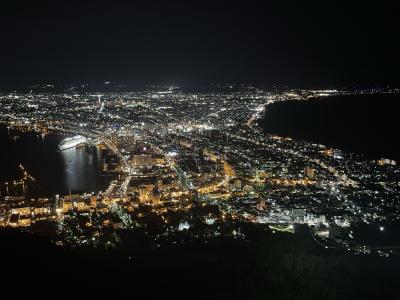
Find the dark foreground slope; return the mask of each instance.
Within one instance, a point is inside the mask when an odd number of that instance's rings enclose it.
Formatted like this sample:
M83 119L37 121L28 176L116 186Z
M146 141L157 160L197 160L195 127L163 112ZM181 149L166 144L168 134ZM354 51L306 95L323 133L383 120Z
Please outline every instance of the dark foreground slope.
M355 153L364 154L369 158L373 159L382 157L400 160L400 146L397 142L400 114L400 95L388 94L370 95L332 96L309 101L292 101L276 103L269 106L264 119L264 128L269 133L301 139L324 144Z
M250 228L246 229L252 242L233 242L221 240L206 244L148 250L142 253L132 252L123 245L117 250L109 252L92 249L70 250L54 246L45 239L33 235L11 231L1 231L1 284L3 291L9 290L14 297L21 298L24 294L33 297L95 299L124 297L128 299L151 298L165 298L260 299L398 299L400 295L400 287L397 273L400 268L399 258L382 258L374 256L355 256L340 251L336 252L320 248L309 237L309 232L302 228L298 234L274 234L262 228Z

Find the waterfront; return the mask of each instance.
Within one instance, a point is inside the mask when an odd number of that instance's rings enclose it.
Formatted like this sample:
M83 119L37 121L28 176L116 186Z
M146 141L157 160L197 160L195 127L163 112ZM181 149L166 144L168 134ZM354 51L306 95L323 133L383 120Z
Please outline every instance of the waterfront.
M214 263L199 272L197 266L188 266L204 279L208 273L217 274L212 267L231 266L244 272L231 279L233 283L249 274L243 267L254 269L260 264L256 253L269 260L255 277L263 278L259 290L271 279L265 272L267 265L272 274L280 274L276 285L280 289L293 279L308 278L312 281L329 282L332 293L340 288L347 296L353 289L345 285L356 280L351 275L365 265L363 280L381 285L395 280L394 271L399 260L398 236L400 171L394 161L382 160L376 161L305 141L265 134L258 124L259 119L273 104L296 99L300 105L325 94L324 102L347 91L291 91L275 93L246 89L241 91L197 94L155 90L149 93L114 93L89 95L84 94L6 94L0 100L3 108L0 121L12 130L2 142L4 172L18 178L25 171L45 189L61 197L3 197L0 206L0 224L11 248L38 249L43 242L35 238L45 235L63 256L69 251L77 251L85 261L60 267L75 271L90 258L101 255L92 270L104 260L103 253L113 257L112 266L119 262L135 269L141 278L146 278L135 262L145 262L144 269L149 270L148 261L156 262L156 255L169 262L194 248L195 256ZM99 146L58 151L59 142L68 135L55 135L48 132L69 132L68 136L81 135ZM68 195L68 190L92 192L91 183L102 177L101 168L114 179L103 193ZM17 246L16 240L27 240L17 235L19 229L33 235L32 244ZM217 249L238 249L225 262L217 259L228 250L212 254ZM335 277L339 268L348 276L337 286ZM190 273L178 265L180 275ZM385 290L391 295L390 286L398 287L391 283ZM38 132L48 134L44 136L26 132ZM133 269L127 268L125 272L131 275ZM117 274L110 268L107 274ZM225 284L210 278L220 286ZM24 186L17 180L13 185ZM376 282L376 273L382 281ZM228 268L224 273L233 274ZM245 283L239 289L247 289ZM171 260L164 255L169 252Z
M72 193L91 192L97 192L107 188L108 181L107 177L103 176L101 171L101 167L104 154L101 149L94 147L73 148L61 151L58 148L58 144L66 136L54 134L42 135L30 133L23 133L9 132L3 127L0 132L1 156L0 182L18 180L21 176L20 164L26 169L29 174L35 178L35 185L29 189L29 196L52 196L56 194L64 195L69 193L70 189Z
M398 127L397 120L397 114L399 110L399 98L398 94L380 93L376 94L338 95L327 97L323 97L307 101L287 101L273 104L268 107L262 125L266 132L322 144L365 156L370 159L379 159L383 157L396 160L400 159L398 146L395 141L396 132Z

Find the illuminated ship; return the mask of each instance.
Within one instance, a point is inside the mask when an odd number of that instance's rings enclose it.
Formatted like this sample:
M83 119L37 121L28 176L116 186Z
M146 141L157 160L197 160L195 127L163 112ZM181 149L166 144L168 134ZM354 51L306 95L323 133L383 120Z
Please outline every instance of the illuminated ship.
M86 138L82 136L78 135L76 136L64 139L59 145L59 149L62 150L64 150L75 147L78 145L86 142Z

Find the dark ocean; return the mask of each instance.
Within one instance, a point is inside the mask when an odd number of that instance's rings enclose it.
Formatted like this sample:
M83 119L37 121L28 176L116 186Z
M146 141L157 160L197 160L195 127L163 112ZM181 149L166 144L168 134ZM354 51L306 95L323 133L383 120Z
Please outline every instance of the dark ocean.
M283 136L287 136L312 142L319 143L346 151L364 155L367 159L388 158L400 161L400 149L398 141L400 114L400 95L390 94L376 94L374 95L358 95L325 97L307 101L290 101L271 104L267 110L262 125L266 132Z

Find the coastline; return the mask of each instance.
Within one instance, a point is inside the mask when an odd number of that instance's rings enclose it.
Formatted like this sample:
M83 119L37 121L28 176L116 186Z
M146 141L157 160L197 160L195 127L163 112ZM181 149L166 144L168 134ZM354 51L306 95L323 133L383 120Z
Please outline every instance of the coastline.
M107 189L109 182L100 172L99 164L101 164L102 154L94 149L69 149L64 152L60 152L58 148L58 143L64 136L57 132L51 132L43 136L39 133L35 132L22 132L13 130L10 135L5 126L1 126L0 134L2 137L2 154L3 170L0 177L1 181L7 182L19 179L20 173L18 166L22 164L31 175L36 178L36 187L34 192L26 194L29 196L38 197L51 197L57 194L63 195L68 193L71 188L73 193L96 192ZM12 136L17 138L13 141Z
M400 99L399 95L377 94L375 95L354 95L322 97L307 101L286 101L274 103L268 106L260 125L266 133L289 137L314 143L319 143L331 147L343 150L347 152L363 156L369 160L387 158L400 161L400 149L395 145L396 127L396 115L400 105Z

